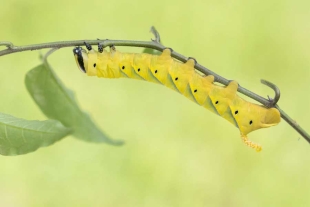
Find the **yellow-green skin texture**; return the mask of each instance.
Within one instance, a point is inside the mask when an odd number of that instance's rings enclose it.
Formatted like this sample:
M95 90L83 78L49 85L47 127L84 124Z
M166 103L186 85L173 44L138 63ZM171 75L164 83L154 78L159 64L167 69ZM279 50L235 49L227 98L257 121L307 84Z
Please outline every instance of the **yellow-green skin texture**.
M269 108L246 101L237 95L238 82L232 80L229 85L225 87L219 86L214 84L214 77L210 75L206 76L201 74L194 69L195 63L193 59L189 59L186 63L182 63L173 59L169 49L165 49L161 55L157 55L128 53L122 53L112 49L109 53L105 50L101 53L92 49L87 53L83 51L84 66L86 70L87 75L108 78L133 78L162 84L182 94L191 100L227 120L239 129L243 141L249 146L260 152L261 146L252 142L247 139L246 135L255 130L276 125L280 122L280 114L278 110L274 108Z

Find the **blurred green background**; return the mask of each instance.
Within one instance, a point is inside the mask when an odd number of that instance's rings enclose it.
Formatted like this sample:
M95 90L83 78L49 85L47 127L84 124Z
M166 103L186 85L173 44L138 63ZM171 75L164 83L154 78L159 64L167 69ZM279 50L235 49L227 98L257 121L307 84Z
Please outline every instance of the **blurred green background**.
M126 145L120 147L87 143L69 137L51 146L26 155L13 157L0 156L0 206L10 207L37 206L176 206L310 206L310 148L308 143L284 121L275 127L254 132L249 135L250 139L263 145L263 151L259 154L244 145L240 140L239 131L226 121L167 88L154 84L126 79L112 80L86 77L77 69L72 53L72 48L65 48L58 51L50 57L50 63L68 88L73 89L82 108L89 112L99 126L113 138L125 139ZM152 37L148 30L152 24L158 29L165 45L186 56L195 57L200 63L227 78L237 80L243 86L261 95L273 95L272 91L260 83L260 77L278 84L282 93L279 105L302 126L309 132L310 100L310 62L309 58L310 38L310 1L302 0L248 1L244 0L230 1L209 0L205 1L106 1L102 0L76 1L38 1L0 0L0 40L8 40L17 45L22 45L54 41L84 39L119 39L148 40ZM46 119L29 96L24 85L24 74L39 63L39 51L32 51L0 57L0 111L22 118L31 119ZM142 52L141 48L118 48L122 52Z

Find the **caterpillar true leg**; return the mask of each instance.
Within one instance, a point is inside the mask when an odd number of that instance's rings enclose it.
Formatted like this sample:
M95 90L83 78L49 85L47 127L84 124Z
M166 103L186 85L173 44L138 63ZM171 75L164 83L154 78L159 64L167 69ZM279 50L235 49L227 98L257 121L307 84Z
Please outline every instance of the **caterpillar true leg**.
M101 53L102 53L104 48L102 43L98 43L98 52Z
M84 41L85 47L86 45L87 50L90 50L88 51L92 50L92 46Z
M114 43L113 45L111 45L109 46L111 51L115 52L116 50Z

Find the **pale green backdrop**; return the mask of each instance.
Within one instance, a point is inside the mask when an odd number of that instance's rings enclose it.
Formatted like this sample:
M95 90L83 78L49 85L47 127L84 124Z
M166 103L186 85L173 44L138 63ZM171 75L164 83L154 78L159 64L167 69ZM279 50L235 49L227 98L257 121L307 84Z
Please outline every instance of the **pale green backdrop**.
M263 145L263 150L260 154L245 146L240 140L238 130L226 121L174 92L159 85L133 80L104 80L85 76L77 69L70 47L58 51L50 57L51 64L68 87L74 90L81 107L89 112L101 128L113 138L125 139L126 145L122 147L86 143L69 137L51 146L26 155L13 157L0 157L0 206L6 207L103 206L109 207L128 206L170 207L205 206L282 206L310 206L310 145L283 120L277 127L260 130L249 135L251 139ZM232 1L207 0L203 1L103 1L65 1L61 0L39 1L0 0L0 40L8 40L21 45L64 40L87 39L119 39L148 40L152 36L148 32L151 25L156 26L162 37L164 44L185 55L194 57L203 65L230 79L238 80L241 85L264 96L273 95L272 91L260 83L260 77L273 82L280 87L282 94L279 105L310 133L310 97L310 62L309 58L310 38L310 1L303 0L251 1L242 0ZM39 63L39 52L33 51L0 57L0 111L22 118L31 119L46 119L29 96L24 85L24 74ZM143 50L118 47L123 52Z

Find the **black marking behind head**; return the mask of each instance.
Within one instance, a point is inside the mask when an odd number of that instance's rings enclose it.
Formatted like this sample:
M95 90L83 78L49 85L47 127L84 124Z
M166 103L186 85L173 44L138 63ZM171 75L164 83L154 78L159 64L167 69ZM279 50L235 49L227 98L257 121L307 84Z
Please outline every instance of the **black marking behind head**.
M82 54L82 48L80 47L75 47L73 50L74 55L78 56L77 57L78 62L80 70L82 70L82 72L86 73L85 67L84 66L84 62Z

